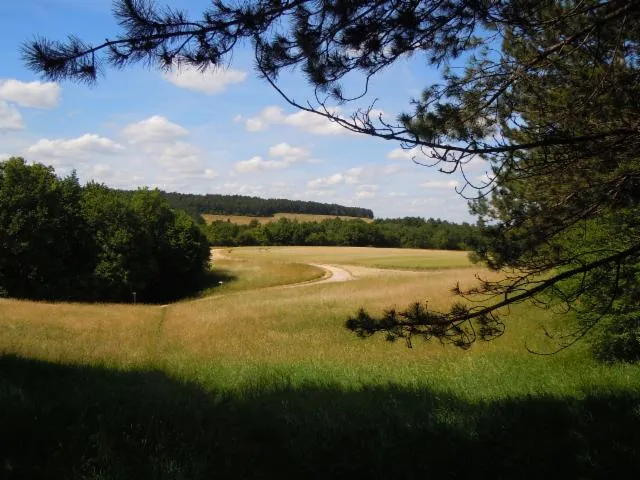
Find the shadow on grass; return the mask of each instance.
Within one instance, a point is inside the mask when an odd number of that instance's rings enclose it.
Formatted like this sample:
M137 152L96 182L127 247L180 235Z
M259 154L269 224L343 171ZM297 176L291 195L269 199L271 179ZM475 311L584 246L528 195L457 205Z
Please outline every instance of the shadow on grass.
M439 478L443 477L508 478L637 478L640 473L640 392L600 393L583 398L530 397L490 402L471 403L443 393L421 389L410 390L392 386L348 392L338 388L271 386L239 396L205 391L196 384L180 383L157 371L123 372L92 367L66 366L8 356L0 357L0 477L9 479L224 478Z
M206 296L214 294L218 288L227 283L235 281L239 278L226 269L214 268L208 272L197 294L192 298Z

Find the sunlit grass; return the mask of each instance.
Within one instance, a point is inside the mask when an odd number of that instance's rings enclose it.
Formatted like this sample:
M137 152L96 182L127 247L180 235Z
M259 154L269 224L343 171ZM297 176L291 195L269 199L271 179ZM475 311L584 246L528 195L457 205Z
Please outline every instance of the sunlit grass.
M215 279L219 279L214 286L202 292L201 296L244 291L283 285L287 285L315 280L321 278L325 275L325 271L317 267L308 264L277 261L270 260L264 261L249 261L242 259L232 259L218 258L214 255L212 273Z
M473 266L468 257L468 252L458 251L390 248L356 247L240 247L242 248L224 249L230 257L257 260L276 260L294 262L310 262L349 265L358 265L379 268L414 269L443 269Z
M631 365L601 365L591 360L584 342L554 356L531 355L524 345L543 354L558 346L547 334L572 323L570 318L521 304L508 313L506 334L491 342L478 342L465 352L451 345L415 340L411 349L403 342L388 343L382 336L361 340L344 328L344 320L362 305L374 314L418 300L443 311L454 299L449 288L458 280L464 285L474 283L479 267L421 271L374 270L350 265L357 279L341 283L310 284L291 288L277 286L319 274L314 268L289 263L282 257L258 261L247 258L215 261L227 279L212 296L165 306L51 304L0 299L0 478L140 478L420 478L465 477L467 473L504 478L576 477L585 478L612 478L640 472L637 461L640 402L640 367ZM316 254L310 261L339 264ZM357 258L359 252L342 251L344 258Z
M455 300L449 289L458 281L467 286L474 282L479 269L469 268L419 272L378 272L353 267L359 278L348 282L287 288L261 289L274 284L270 275L279 276L276 285L300 280L300 264L257 262L246 260L217 260L232 279L212 296L195 301L186 301L164 307L151 306L48 304L4 300L0 305L0 350L33 358L67 362L115 365L125 368L140 366L160 368L186 380L196 379L217 388L238 388L255 377L274 371L305 381L361 383L437 384L465 395L471 393L476 397L539 392L579 392L583 387L602 384L605 378L626 384L633 380L608 374L611 370L590 360L583 344L551 357L531 355L525 345L544 354L557 346L546 333L558 325L569 321L550 312L525 306L514 308L506 318L507 328L505 335L491 342L478 342L467 352L452 346L415 339L410 350L402 340L391 344L381 335L365 340L358 338L344 328L344 320L362 305L375 314L389 307L401 308L414 301L424 301L431 309L444 310Z

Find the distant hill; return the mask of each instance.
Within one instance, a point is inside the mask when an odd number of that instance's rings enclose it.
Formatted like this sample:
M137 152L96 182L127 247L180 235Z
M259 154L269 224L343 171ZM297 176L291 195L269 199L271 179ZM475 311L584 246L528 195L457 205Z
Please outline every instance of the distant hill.
M372 210L358 207L349 207L337 204L331 204L309 201L281 199L265 199L257 197L234 195L208 194L203 195L161 191L162 196L167 199L172 208L184 210L195 217L204 214L254 216L259 217L271 217L277 213L304 214L355 217L372 219L374 215Z

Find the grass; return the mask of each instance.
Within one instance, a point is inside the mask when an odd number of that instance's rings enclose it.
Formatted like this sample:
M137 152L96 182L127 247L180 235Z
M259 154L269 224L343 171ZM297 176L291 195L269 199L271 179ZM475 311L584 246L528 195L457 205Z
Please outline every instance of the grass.
M252 261L233 259L215 259L213 274L214 278L210 283L215 285L202 292L202 296L217 294L245 291L304 282L315 280L323 277L325 273L322 269L307 264L288 262L279 262L271 260ZM219 279L217 283L215 279Z
M468 258L468 252L460 251L413 249L360 247L243 247L230 250L229 256L240 259L261 260L267 259L283 261L308 262L362 266L380 268L424 270L429 269L442 269L466 267L474 266Z
M333 215L307 214L283 213L277 213L270 217L256 216L227 215L209 214L202 214L202 217L208 225L216 221L228 221L240 225L247 225L253 221L256 220L262 224L276 222L282 218L286 218L290 220L295 220L300 223L311 222L320 222L324 220L337 218L345 220L361 220L369 223L373 222L373 219L357 217Z
M206 299L181 302L164 308L153 306L53 304L0 300L0 462L0 478L353 478L427 478L481 476L500 478L566 477L571 478L611 478L640 475L640 367L629 365L600 365L589 358L586 343L551 357L528 354L523 344L544 351L554 346L542 327L552 331L567 325L566 317L520 305L510 312L506 335L492 342L475 344L470 351L415 341L413 349L376 337L363 342L343 328L344 319L362 304L374 312L418 299L428 300L431 308L443 308L452 300L448 289L455 280L472 283L476 268L418 272L369 272L361 267L357 281L290 288L262 289L252 287L249 257L224 263L228 276L246 285ZM259 277L284 264L284 260L260 269Z

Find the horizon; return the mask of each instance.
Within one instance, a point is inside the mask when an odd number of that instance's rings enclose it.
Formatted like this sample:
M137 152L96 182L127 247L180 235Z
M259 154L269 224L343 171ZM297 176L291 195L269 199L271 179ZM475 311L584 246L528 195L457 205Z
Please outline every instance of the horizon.
M189 69L164 73L135 65L125 71L110 70L93 86L43 81L25 67L19 53L22 44L35 36L62 39L71 32L91 41L114 36L118 31L110 12L111 0L38 0L27 4L0 4L1 48L5 68L0 77L0 160L13 156L53 166L60 176L75 169L83 183L94 180L114 188L150 187L180 193L240 195L331 203L370 209L382 218L417 216L459 222L473 222L465 199L454 190L465 183L459 173L449 175L413 163L430 160L414 150L402 150L398 144L352 133L313 114L288 108L275 91L254 74L247 44L224 68L200 73ZM374 79L361 107L380 97L376 105L388 121L409 110L409 99L419 96L423 88L437 79L437 71L427 68L424 59L417 55L398 62ZM301 76L294 74L281 77L280 86L297 99L312 98L312 93ZM483 177L486 164L479 159L466 166L465 173L475 180ZM178 6L189 4L189 11L196 16L200 9L183 0L171 4ZM349 79L346 85L357 91L358 77Z

